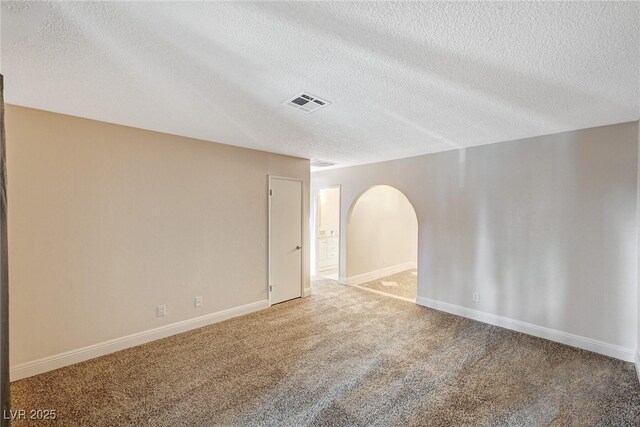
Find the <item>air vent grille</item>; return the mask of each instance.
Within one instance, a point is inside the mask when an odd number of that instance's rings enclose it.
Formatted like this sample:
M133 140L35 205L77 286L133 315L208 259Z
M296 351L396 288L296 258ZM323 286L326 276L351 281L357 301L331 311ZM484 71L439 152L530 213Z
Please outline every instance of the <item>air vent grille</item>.
M306 93L301 93L283 102L285 104L309 114L318 110L326 106L332 104L328 101Z
M313 159L312 159L310 163L312 167L320 168L325 167L333 166L337 164L329 161L328 161Z

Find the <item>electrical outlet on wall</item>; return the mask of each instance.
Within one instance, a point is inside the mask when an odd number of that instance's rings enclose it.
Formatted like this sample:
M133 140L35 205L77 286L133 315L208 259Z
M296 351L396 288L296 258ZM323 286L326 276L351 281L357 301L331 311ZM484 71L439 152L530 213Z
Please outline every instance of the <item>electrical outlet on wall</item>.
M199 307L203 305L203 300L202 296L196 296L194 299L194 305L195 307Z
M167 311L165 303L161 305L158 305L156 311L157 317L162 317L167 315Z
M479 302L479 294L478 292L474 292L472 295L473 302Z

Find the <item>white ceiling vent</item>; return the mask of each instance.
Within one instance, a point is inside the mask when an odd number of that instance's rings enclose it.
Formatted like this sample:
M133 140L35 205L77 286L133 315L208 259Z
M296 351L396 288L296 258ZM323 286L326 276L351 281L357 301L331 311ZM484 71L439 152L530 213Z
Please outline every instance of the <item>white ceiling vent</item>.
M333 166L337 164L332 162L322 160L314 159L313 158L310 162L311 167L314 167L319 168Z
M292 107L305 112L308 114L316 111L326 106L331 104L331 103L323 99L314 96L307 93L301 93L284 102L284 104L288 105Z

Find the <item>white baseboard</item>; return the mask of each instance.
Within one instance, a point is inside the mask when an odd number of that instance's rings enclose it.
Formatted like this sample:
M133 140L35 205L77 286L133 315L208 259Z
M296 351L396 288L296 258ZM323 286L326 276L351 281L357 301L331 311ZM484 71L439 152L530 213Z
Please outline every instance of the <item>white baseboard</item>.
M350 285L357 285L382 278L394 274L411 269L416 269L416 262L406 262L404 263L395 265L365 273L345 278L340 276L338 283Z
M640 381L640 349L638 349L635 354L635 365L636 373L638 377L639 383Z
M303 297L307 297L311 295L311 288L304 288L303 293Z
M482 322L557 342L630 362L634 362L634 350L607 343L589 338L552 329L517 320L496 315L456 305L430 299L419 296L416 300L416 304L468 318Z
M13 366L10 370L10 380L15 381L101 356L163 338L212 324L235 317L261 310L269 307L269 300L260 301L186 320L133 334L62 353Z

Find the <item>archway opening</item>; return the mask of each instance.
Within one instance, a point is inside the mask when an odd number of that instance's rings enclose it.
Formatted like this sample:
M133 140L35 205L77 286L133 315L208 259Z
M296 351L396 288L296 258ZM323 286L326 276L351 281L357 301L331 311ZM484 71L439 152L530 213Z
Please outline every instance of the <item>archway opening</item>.
M417 294L418 223L417 216L412 204L402 192L388 185L376 185L363 192L353 203L348 214L346 240L346 262L347 284L356 286L366 290L406 300L415 301Z

